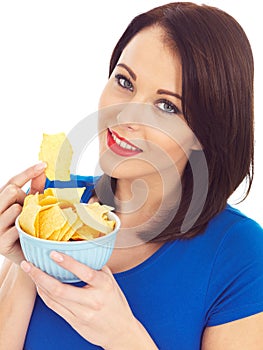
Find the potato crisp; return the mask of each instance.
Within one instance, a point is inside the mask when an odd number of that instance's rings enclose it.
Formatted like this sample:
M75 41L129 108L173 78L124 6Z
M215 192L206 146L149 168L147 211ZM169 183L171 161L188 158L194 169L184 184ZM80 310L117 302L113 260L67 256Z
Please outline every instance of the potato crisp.
M81 188L47 188L42 195L38 193L26 196L21 214L19 218L20 227L27 233L38 238L59 241L84 240L88 240L100 237L105 235L113 230L116 224L114 220L109 220L107 215L113 208L105 205L101 205L97 202L90 204L80 203L80 199L86 187Z
M43 134L43 139L40 148L39 159L47 164L47 167L45 171L47 178L52 181L54 180L69 181L70 179L70 166L73 152L72 147L69 141L63 132L51 135L47 134Z

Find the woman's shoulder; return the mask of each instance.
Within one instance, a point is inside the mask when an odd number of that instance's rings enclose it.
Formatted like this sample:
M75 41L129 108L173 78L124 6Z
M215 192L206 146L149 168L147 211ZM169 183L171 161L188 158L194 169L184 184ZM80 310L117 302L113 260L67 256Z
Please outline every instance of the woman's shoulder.
M263 240L263 230L260 224L237 209L228 204L227 205L224 210L211 220L209 224L207 229L208 233L212 231L214 234L218 234L221 240L226 240L231 238L229 237L234 237L241 242L244 238L247 242L251 240Z
M232 249L237 255L239 251L243 251L245 246L250 245L258 245L258 248L262 250L263 255L263 228L255 221L247 216L239 210L227 204L225 208L221 212L211 219L203 233L201 233L191 239L191 245L199 249L207 251L209 256L214 257L222 250L226 255L228 246L231 252Z
M207 232L212 237L214 233L214 239L218 239L210 272L209 285L207 291L206 304L209 311L208 326L216 325L227 322L259 312L263 311L263 231L261 226L255 221L236 209L228 205L225 210L210 222Z
M263 256L263 229L256 221L247 216L239 210L229 205L227 205L224 210L210 221L205 232L198 237L196 237L196 242L199 246L206 247L219 262L226 260L230 257L233 262L233 253L236 260L240 259L244 261L245 259L250 260L251 257L262 260Z

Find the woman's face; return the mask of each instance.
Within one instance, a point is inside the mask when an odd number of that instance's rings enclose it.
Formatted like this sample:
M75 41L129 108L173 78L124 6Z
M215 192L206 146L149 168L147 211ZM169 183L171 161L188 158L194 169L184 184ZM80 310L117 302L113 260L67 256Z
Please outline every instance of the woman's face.
M173 172L182 173L192 149L197 147L197 141L184 119L181 100L182 88L182 68L179 56L165 45L163 31L158 27L150 27L138 33L129 43L124 50L102 93L99 104L99 128L100 150L100 164L103 171L114 178L146 178L159 174L169 174Z

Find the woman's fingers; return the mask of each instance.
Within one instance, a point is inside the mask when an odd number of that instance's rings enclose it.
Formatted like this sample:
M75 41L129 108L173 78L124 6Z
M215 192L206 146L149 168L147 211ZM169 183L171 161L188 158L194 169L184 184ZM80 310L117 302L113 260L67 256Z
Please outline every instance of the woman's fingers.
M74 318L76 317L75 315L70 308L63 304L57 302L54 298L54 295L53 297L48 293L44 289L37 287L37 291L39 295L48 307L53 310L59 315L65 319L68 323L73 323Z
M45 300L44 301L49 303L48 307L49 306L53 305L53 310L56 303L57 303L68 308L68 310L76 309L80 310L81 305L85 305L91 309L96 311L100 307L100 303L95 289L90 286L86 286L81 288L73 286L69 284L63 283L45 273L39 269L29 262L23 261L21 264L21 268L26 272L27 272L34 282L36 284L37 288ZM75 315L74 311L71 312Z
M104 289L112 286L114 279L108 270L104 270L98 271L93 269L88 266L81 263L69 256L52 250L50 256L58 265L67 270L71 272L81 279L82 281L87 283L91 287L100 288ZM28 272L38 286L49 291L51 287L56 289L60 287L60 282L54 279L35 267L31 263L23 262L21 266L25 272Z
M28 168L22 172L16 175L9 180L6 185L3 186L0 190L1 193L7 186L11 184L21 188L22 187L27 183L27 182L43 173L47 165L45 165L47 164L42 162Z
M28 273L36 285L38 289L43 292L53 300L60 300L63 304L63 300L71 301L78 303L85 299L80 297L81 292L82 288L77 288L69 284L65 284L52 277L39 269L29 262L23 261L21 264L21 268Z
M36 165L27 169L23 172L17 175L10 179L6 185L1 188L0 193L0 228L4 226L3 220L4 221L12 216L15 220L14 214L19 215L20 211L19 209L19 205L22 206L26 195L24 191L20 188L25 184L31 179L32 179L31 189L30 193L41 192L44 188L46 178L44 172L46 165L45 163L40 163ZM9 228L10 222L8 219L8 224L4 225ZM5 211L8 211L5 216Z
M22 207L20 204L16 203L12 205L3 212L0 218L0 235L9 228L14 225L14 223L17 217L21 212L22 211Z
M34 193L40 192L40 193L44 191L45 184L46 180L46 176L45 173L41 173L41 174L37 176L32 179L29 193L32 194L36 194Z
M7 230L0 235L0 240L1 254L2 254L17 264L21 264L19 263L25 258L22 252L20 245L18 232L15 226L13 226Z
M81 279L84 283L85 282L91 286L96 287L105 287L109 283L111 283L111 279L108 274L103 271L98 271L93 269L88 266L81 263L77 261L71 257L65 254L59 253L55 251L50 252L50 257L59 265L65 269L71 272Z
M24 199L26 195L18 186L12 184L8 184L3 190L0 194L0 220L2 220L2 216L5 211L9 208L15 204L22 205L23 205ZM17 207L13 207L13 210L18 208Z
M34 193L38 191L41 192L44 188L46 178L44 172L46 165L45 163L40 163L36 165L27 169L23 172L17 175L10 179L6 185L1 188L0 193L0 215L11 206L16 203L23 205L24 199L26 195L24 191L20 188L23 186L30 180L32 179L31 189L30 193Z
M19 264L24 257L20 245L18 238L18 233L14 225L16 217L21 213L22 208L26 194L21 188L29 181L33 179L31 193L44 190L45 180L44 170L46 167L46 163L39 163L12 177L0 190L0 253L15 262Z

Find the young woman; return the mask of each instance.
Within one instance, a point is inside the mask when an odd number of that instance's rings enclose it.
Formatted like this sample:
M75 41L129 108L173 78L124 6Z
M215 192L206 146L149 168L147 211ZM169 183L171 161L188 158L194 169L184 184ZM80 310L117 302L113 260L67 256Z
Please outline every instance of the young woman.
M61 266L79 276L82 282L73 285L63 284L23 260L13 222L20 211L25 195L20 187L32 178L31 192L44 189L44 165L35 166L16 176L0 191L1 253L8 258L2 274L0 348L19 349L149 349L197 349L208 350L231 349L258 350L262 348L263 315L263 232L258 224L227 204L228 198L246 177L250 191L253 175L253 59L249 43L241 27L232 17L216 8L188 3L172 3L152 10L135 18L117 43L111 58L109 79L102 94L99 104L100 163L105 174L91 186L92 177L77 177L78 185L87 187L82 201L97 200L114 205L122 223L116 246L108 264L100 271L95 271L58 252L51 252L51 258ZM55 185L46 180L46 187Z

